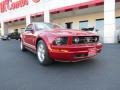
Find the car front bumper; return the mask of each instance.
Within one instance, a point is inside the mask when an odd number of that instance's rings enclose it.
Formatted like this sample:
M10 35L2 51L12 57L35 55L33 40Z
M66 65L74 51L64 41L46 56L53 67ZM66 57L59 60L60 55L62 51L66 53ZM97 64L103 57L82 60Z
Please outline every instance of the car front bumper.
M49 53L51 57L51 58L57 61L70 62L82 61L82 60L90 58L95 56L99 53L101 52L102 48L102 44L100 43L96 43L98 44L87 44L81 45L83 44L79 45L74 45L60 46L52 46L50 50L49 49Z

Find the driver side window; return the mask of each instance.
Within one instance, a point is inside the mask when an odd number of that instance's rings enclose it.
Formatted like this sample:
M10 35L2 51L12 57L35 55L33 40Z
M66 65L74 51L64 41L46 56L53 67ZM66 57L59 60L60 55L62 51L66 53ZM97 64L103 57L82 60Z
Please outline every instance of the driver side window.
M31 24L29 25L28 25L25 31L29 31L33 30L33 25Z

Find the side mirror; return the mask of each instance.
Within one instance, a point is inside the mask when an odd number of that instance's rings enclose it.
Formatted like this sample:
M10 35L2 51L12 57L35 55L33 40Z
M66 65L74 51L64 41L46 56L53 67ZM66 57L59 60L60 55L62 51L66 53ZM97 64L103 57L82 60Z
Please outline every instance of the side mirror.
M34 30L32 29L28 31L32 32L30 33L34 33Z

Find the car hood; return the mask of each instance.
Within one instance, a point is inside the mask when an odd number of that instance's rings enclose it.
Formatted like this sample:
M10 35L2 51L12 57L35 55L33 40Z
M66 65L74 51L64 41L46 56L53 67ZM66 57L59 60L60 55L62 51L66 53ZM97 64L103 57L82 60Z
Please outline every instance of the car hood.
M48 32L56 36L92 36L97 34L85 31L72 29L61 29L63 30L59 29L54 30Z

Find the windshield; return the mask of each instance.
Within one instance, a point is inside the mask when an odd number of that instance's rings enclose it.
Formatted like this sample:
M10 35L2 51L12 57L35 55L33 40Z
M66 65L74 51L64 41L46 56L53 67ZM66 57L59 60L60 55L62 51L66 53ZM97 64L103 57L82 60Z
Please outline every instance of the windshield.
M35 26L37 30L45 30L58 29L65 29L61 26L56 24L48 23L35 23Z
M44 23L51 29L65 29L61 26L56 24L48 23Z

